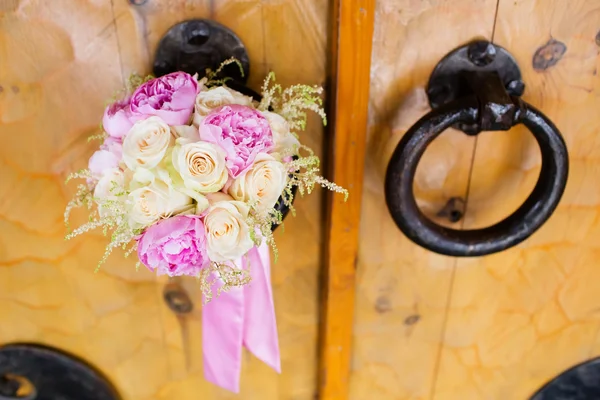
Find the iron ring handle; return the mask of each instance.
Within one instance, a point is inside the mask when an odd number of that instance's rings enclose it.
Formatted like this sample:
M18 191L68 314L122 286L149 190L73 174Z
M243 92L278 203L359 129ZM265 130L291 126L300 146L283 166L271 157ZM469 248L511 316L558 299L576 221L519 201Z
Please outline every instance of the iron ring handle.
M404 234L415 243L439 254L464 257L481 256L505 250L522 242L542 226L555 210L565 189L568 173L568 155L566 145L558 129L545 115L523 101L515 123L523 123L535 137L541 150L542 165L540 175L534 189L522 205L512 214L497 224L482 229L466 230L457 230L437 225L426 217L417 206L413 191L413 182L418 163L430 143L446 129L457 123L471 123L477 121L479 114L479 104L475 95L462 99L456 100L430 112L409 129L395 149L387 169L385 184L386 201L393 220Z

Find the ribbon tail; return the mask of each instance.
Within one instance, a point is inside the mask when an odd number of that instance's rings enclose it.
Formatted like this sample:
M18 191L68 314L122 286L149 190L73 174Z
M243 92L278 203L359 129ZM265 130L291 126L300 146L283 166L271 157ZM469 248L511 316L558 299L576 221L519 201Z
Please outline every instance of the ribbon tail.
M232 392L239 393L244 325L244 292L242 288L233 288L226 292L223 292L217 297L203 306L202 317L202 337L204 376L210 382ZM218 277L212 289L215 294L223 284Z
M259 248L255 247L248 252L246 256L250 264L252 281L243 288L245 301L244 318L243 345L258 358L278 372L281 373L281 364L276 322L270 275L270 258L269 247L263 243Z

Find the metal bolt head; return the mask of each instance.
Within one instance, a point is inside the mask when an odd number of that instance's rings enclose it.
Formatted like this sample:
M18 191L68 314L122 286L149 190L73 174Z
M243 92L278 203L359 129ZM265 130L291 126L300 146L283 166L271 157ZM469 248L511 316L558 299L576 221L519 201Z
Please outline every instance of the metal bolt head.
M194 46L201 46L207 42L210 36L211 32L210 28L207 24L202 21L197 20L193 20L186 23L183 32L183 41L188 44Z
M479 134L482 130L480 124L476 122L474 123L463 123L461 122L454 125L453 128L457 129L470 136L475 136Z
M519 97L523 95L525 89L525 85L523 81L521 80L516 80L509 82L507 86L506 85L507 91L510 95Z
M163 59L156 59L153 66L153 72L155 76L162 76L172 72L176 69L165 60Z
M437 83L433 85L430 85L427 90L427 94L432 108L435 109L447 103L452 100L452 90L448 84L441 83Z
M177 71L182 71L192 74L197 73L202 76L208 68L215 71L223 61L234 58L241 63L243 74L238 66L232 64L224 68L219 78L229 77L243 84L247 81L249 73L249 57L245 48L238 36L228 28L214 21L206 19L193 19L178 23L170 28L161 39L155 53L154 64L155 76L161 76L163 71L167 73Z
M469 45L467 52L468 57L471 62L477 66L482 67L486 66L490 64L494 61L496 54L496 49L494 45L486 41L478 41Z

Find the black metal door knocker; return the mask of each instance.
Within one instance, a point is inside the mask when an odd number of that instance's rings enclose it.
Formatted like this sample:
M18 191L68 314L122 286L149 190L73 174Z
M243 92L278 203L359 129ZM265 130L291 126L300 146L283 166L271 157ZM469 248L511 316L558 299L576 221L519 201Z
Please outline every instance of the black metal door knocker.
M545 115L520 99L525 87L516 61L505 49L485 41L475 41L450 53L439 62L428 81L427 93L432 111L415 123L405 134L395 149L388 166L385 183L386 202L392 217L402 232L415 243L436 253L453 256L480 256L498 252L516 245L526 239L542 226L555 210L564 192L568 175L568 155L566 145L558 129ZM495 225L481 229L459 230L443 227L429 220L420 210L414 197L413 182L418 163L429 144L447 128L454 127L469 135L476 135L483 131L495 131L508 130L515 125L522 123L529 129L536 139L540 148L542 161L541 172L534 189L526 200L514 213Z
M241 39L231 30L215 21L203 19L194 19L181 22L171 27L161 40L156 52L153 67L153 72L156 77L179 71L183 71L193 75L197 73L201 76L209 69L214 71L225 61L233 58L240 62L241 68L236 63L225 66L220 75L223 78L227 78L227 86L257 101L261 101L261 95L245 85L247 81L250 69L249 56ZM291 209L286 205L282 195L274 208L282 214L283 220ZM292 195L296 194L297 188L295 185L292 189ZM279 224L273 224L272 229L276 229Z
M562 399L569 400L595 400L600 399L600 358L596 357L569 368L558 375L548 382L533 395L529 400L558 400Z
M114 388L103 375L83 361L73 356L53 348L39 345L27 344L11 344L0 347L0 400L116 400L120 398Z

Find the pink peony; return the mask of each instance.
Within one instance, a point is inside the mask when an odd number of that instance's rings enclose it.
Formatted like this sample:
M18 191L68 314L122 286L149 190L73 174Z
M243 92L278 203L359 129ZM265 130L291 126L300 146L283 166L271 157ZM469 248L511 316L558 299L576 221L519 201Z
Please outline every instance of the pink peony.
M138 241L138 256L141 262L151 270L156 271L158 275L178 276L182 275L197 276L201 269L208 265L210 261L206 252L206 240L204 224L199 216L183 215L162 220L148 228Z
M199 90L197 81L189 74L182 72L176 72L157 78L151 80L139 86L137 90L133 93L131 100L131 117L134 122L152 116L158 116L169 125L184 125L188 123L194 110L195 100Z
M104 130L111 136L117 138L122 138L129 131L133 124L131 120L130 99L126 99L124 100L120 100L108 106L105 110L102 122Z
M267 119L256 110L250 107L238 105L225 105L211 112L202 122L199 129L201 139L219 145L226 153L226 164L231 177L235 178L251 167L257 154L263 152L268 152L274 148L273 136Z
M102 177L106 171L119 166L122 156L122 143L120 139L110 136L105 139L104 143L100 146L100 150L96 151L89 160L88 168L91 172L93 178L98 179Z

